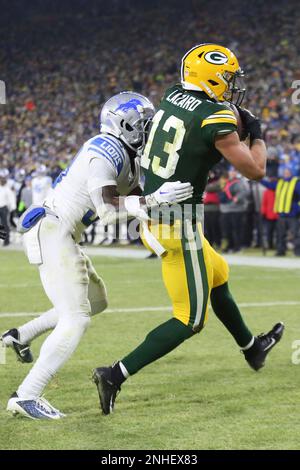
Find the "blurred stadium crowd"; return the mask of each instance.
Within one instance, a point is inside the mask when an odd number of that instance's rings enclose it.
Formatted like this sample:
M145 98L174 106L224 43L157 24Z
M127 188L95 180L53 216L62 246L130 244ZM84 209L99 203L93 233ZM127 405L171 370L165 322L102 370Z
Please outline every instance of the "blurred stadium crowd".
M258 0L252 2L229 0L225 2L194 0L179 1L107 0L51 0L37 0L30 2L12 0L8 3L0 1L1 10L0 23L0 78L7 83L7 104L0 106L0 207L7 197L7 211L19 215L38 192L37 180L42 178L46 188L68 164L83 142L98 132L98 118L101 104L114 93L127 89L135 90L146 95L157 105L168 84L178 81L181 56L191 47L202 42L216 42L230 47L237 55L246 74L247 94L244 105L262 118L264 134L269 149L268 176L272 182L285 176L300 176L300 107L292 101L292 83L300 77L300 38L299 34L300 20L297 0ZM211 177L205 199L207 237L219 247L223 238L227 239L226 250L238 251L245 246L263 246L272 248L278 235L278 214L273 211L274 189L246 181L222 164ZM293 224L287 224L284 235L289 237L291 246L297 244L297 231ZM271 191L269 205L266 211L265 192ZM277 254L284 254L287 246L277 246ZM234 196L230 196L231 181L236 182ZM9 197L4 194L4 186L13 190ZM299 220L299 213L294 211L291 217ZM0 218L5 219L4 211L0 212ZM241 192L237 202L236 191Z

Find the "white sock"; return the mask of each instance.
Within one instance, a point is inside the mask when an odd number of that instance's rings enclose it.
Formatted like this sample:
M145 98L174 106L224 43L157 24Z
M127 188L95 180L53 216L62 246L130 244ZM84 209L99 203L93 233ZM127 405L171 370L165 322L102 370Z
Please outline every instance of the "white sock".
M71 314L60 318L53 332L47 337L42 346L40 351L40 355L32 369L19 387L17 393L20 398L36 398L41 396L45 387L58 370L70 357L75 350L79 342L90 322L90 317L85 314Z
M242 351L245 351L249 349L253 346L255 338L254 335L251 340L246 346L241 348Z
M19 333L20 337L20 344L27 344L35 338L49 330L54 329L57 324L58 320L58 316L54 308L52 308L38 317L30 321L18 328Z

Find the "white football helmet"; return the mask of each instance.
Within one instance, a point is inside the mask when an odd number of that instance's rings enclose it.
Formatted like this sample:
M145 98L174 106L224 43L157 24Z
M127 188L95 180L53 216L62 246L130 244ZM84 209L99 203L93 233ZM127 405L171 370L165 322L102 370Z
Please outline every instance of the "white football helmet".
M152 103L144 96L138 93L129 91L125 91L112 96L103 106L100 115L100 132L111 134L123 141L128 147L135 151L142 150L145 144L147 128L155 113L155 109Z

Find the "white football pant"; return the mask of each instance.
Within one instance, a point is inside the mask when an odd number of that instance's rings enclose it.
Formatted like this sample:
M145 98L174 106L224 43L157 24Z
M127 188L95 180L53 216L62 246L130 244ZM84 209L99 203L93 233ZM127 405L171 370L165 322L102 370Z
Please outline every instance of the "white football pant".
M54 308L38 318L29 323L28 331L21 329L21 342L29 341L30 336L34 337L51 328L55 329L45 340L41 348L39 358L17 391L19 398L37 398L41 395L46 385L62 365L67 361L74 351L90 322L90 315L93 307L93 313L102 311L107 305L107 300L105 287L102 281L98 276L90 261L83 253L73 239L70 233L66 232L63 226L55 216L47 215L39 224L24 235L24 243L29 259L40 259L39 267L40 277L45 291ZM43 316L45 321L43 326Z
M56 327L58 320L58 313L54 307L34 319L19 327L18 326L19 335L19 339L22 344L27 344L42 334ZM87 263L89 280L88 289L88 297L91 308L91 317L103 311L107 308L107 294L105 284L94 268L91 261L87 255L82 252L82 253L85 258Z

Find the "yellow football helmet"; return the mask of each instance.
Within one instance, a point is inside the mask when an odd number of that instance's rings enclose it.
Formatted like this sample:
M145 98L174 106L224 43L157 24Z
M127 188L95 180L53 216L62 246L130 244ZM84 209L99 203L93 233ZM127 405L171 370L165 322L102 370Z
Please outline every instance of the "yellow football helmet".
M182 59L181 74L181 82L184 89L190 90L203 91L210 97L218 101L225 101L234 102L234 104L240 105L243 99L246 90L243 83L242 78L244 74L235 55L228 48L215 44L199 44L186 53Z

